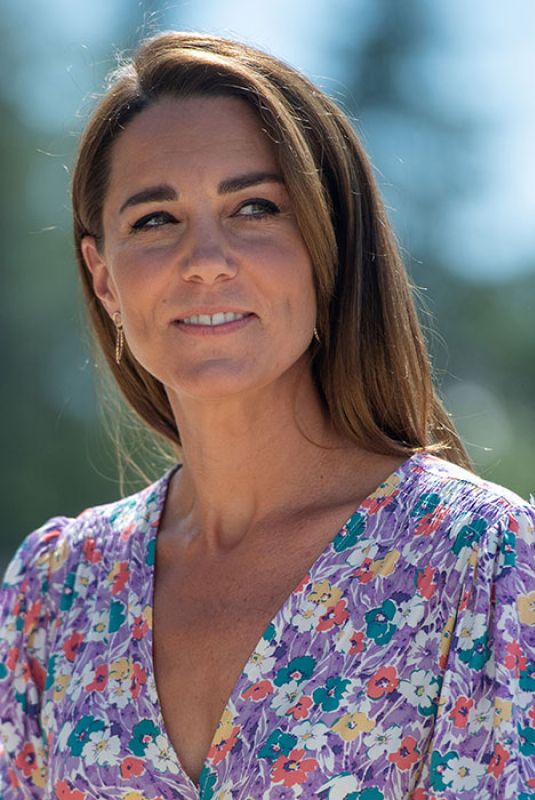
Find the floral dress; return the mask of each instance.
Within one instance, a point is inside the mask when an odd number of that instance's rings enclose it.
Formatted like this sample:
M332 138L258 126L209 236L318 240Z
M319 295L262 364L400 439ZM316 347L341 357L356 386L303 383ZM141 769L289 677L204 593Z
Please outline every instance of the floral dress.
M87 510L75 519L55 518L23 540L5 575L0 604L0 794L3 800L28 798L152 800L307 800L535 800L535 510L516 496L430 454L414 454L353 512L267 625L236 682L216 730L197 786L185 773L167 735L159 701L152 659L152 617L156 537L171 473L127 500Z

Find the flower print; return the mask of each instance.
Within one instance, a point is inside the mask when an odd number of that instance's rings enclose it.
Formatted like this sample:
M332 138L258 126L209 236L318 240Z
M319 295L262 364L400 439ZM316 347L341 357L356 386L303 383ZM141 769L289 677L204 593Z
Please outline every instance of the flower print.
M429 797L427 790L420 788L415 790L412 794L410 798L410 800L431 800Z
M67 660L70 662L74 662L79 652L82 648L84 637L82 633L74 632L63 642L63 651Z
M473 699L462 696L457 699L453 708L450 712L449 718L453 720L453 725L457 728L466 728L469 721L470 711L474 704Z
M396 614L397 608L395 604L392 600L388 599L383 602L381 606L372 609L365 614L365 618L367 625L366 633L376 644L380 645L387 644L391 639L397 628L392 622Z
M375 576L375 572L372 570L372 566L374 563L371 558L366 558L356 570L353 574L361 584L366 584L373 580Z
M92 537L87 537L84 541L82 550L84 559L90 563L95 564L99 563L102 559L102 552L97 547L95 539Z
M503 723L512 721L512 702L501 698L497 697L494 704L494 718L493 723L494 727L498 727Z
M141 693L142 687L147 683L147 673L138 662L133 662L132 669L130 678L131 682L130 689L132 699L137 699Z
M280 755L289 755L297 743L297 736L289 734L277 728L270 735L267 740L262 746L258 752L258 758L263 758L272 761L276 761Z
M507 643L506 652L507 654L504 660L504 663L506 667L514 672L515 677L519 677L521 671L525 670L527 665L527 660L522 649L517 641Z
M156 737L160 734L160 729L149 719L142 719L133 727L132 736L128 744L129 751L143 759L145 755L148 745L155 741Z
M535 706L531 708L528 714L529 717L531 721L530 724L533 726L535 726Z
M129 566L127 562L116 562L107 576L107 580L112 584L111 593L113 595L117 595L123 590L129 579Z
M292 731L298 738L297 746L310 750L319 751L328 745L328 739L329 728L324 722L313 723L308 719L292 728Z
M314 703L321 706L323 711L332 711L337 709L344 694L347 690L350 680L332 676L327 679L324 687L316 689L313 693Z
M289 661L287 666L278 670L277 674L274 680L275 685L280 686L291 681L295 681L299 683L309 679L313 674L316 664L316 660L311 656L300 656Z
M68 610L71 608L75 599L78 595L74 588L76 577L76 572L72 572L67 575L64 584L60 601L60 611Z
M517 520L515 520L513 516L510 516L508 528L504 531L500 545L501 565L500 575L504 569L514 567L516 564L516 533L518 533L519 527Z
M486 630L486 615L481 613L475 613L469 610L465 614L461 625L457 633L458 641L458 645L461 650L469 650L473 648L474 642L482 636Z
M291 681L278 688L272 699L270 707L275 710L277 716L285 716L290 708L294 706L298 699L303 693L297 681Z
M360 800L361 793L356 794L360 786L360 781L353 775L348 772L345 772L332 778L319 787L318 792L324 792L330 790L327 796L328 800Z
M264 792L263 800L294 800L298 796L297 791L303 787L290 788L280 784L272 784L268 794Z
M376 542L368 539L360 539L355 545L347 556L346 560L349 565L356 567L360 566L365 560L373 561L378 551L378 546Z
M535 592L532 592L526 595L521 595L517 598L516 603L519 618L522 623L532 626L535 625Z
M382 509L387 507L392 504L399 493L397 488L401 479L398 474L394 474L384 482L367 498L362 503L362 507L367 509L369 515L373 515Z
M482 537L486 532L488 525L487 521L483 518L474 518L469 512L458 516L456 521L452 526L450 535L456 537L452 548L455 555L459 555L462 549L466 547L472 547L473 544L477 544Z
M437 531L448 516L448 510L447 506L439 506L432 512L429 512L419 519L415 527L415 534L417 535L428 536Z
M107 639L109 614L106 608L105 610L92 612L90 618L90 624L87 629L87 634L86 639L87 643L104 640Z
M305 633L313 630L323 613L323 607L312 603L308 603L305 601L302 606L300 611L296 613L292 619L291 624L296 628L299 633Z
M43 600L38 600L30 604L24 615L23 622L23 631L25 635L31 634L39 621L43 605Z
M435 702L438 696L440 687L440 679L431 672L421 669L411 671L409 680L402 680L399 685L399 691L408 701L412 705L418 708L418 712L426 716L433 713L435 709Z
M441 503L441 497L437 493L431 492L426 492L421 494L410 512L411 516L419 520L433 513Z
M389 694L396 690L400 681L395 666L386 666L378 669L375 673L369 680L367 686L367 695L373 699L383 698L385 694Z
M119 761L119 754L121 742L119 736L110 736L109 730L100 730L91 733L82 751L82 757L88 765L109 766L115 766Z
M428 664L437 662L439 649L439 639L436 631L428 632L420 628L412 639L409 651L406 658L406 664L419 663L423 663Z
M138 641L145 637L152 626L152 615L150 609L145 608L142 612L133 615L132 630L132 638L137 641Z
M231 730L223 732L218 730L206 757L211 761L214 766L222 762L226 757L228 753L232 751L238 739L238 735L241 727L239 726L233 726Z
M487 698L482 698L473 709L468 725L468 730L470 734L477 734L481 729L483 727L490 723L494 715L494 704Z
M169 772L175 775L179 773L180 769L176 756L167 737L162 734L159 734L147 744L145 752L145 757L151 764L154 768L163 773Z
M268 680L262 680L252 685L248 689L243 692L241 696L246 700L251 700L255 702L261 701L263 699L274 691L272 682Z
M518 734L520 742L520 752L524 755L531 757L535 755L535 729L529 726L524 728L519 725L517 725Z
M310 575L311 574L307 573L296 587L293 593L294 594L298 594L302 592L310 580Z
M389 760L396 764L400 770L406 770L419 760L421 754L417 748L417 740L411 736L405 736L402 740L398 750L388 756Z
M54 786L55 793L58 799L59 800L85 800L86 794L78 789L74 789L70 783L70 782L64 779L56 782Z
M439 665L441 669L445 669L451 645L452 636L455 624L455 618L452 614L448 618L441 634L440 645L440 658Z
M69 545L67 539L65 538L55 545L51 552L50 562L51 574L55 573L65 562L69 554ZM50 539L56 537L60 532L60 528L55 528L49 532Z
M371 566L371 570L375 576L380 575L386 577L392 574L400 557L400 552L396 549L394 549L381 558L374 560Z
M110 605L109 620L109 633L116 633L126 620L126 609L125 604L117 600L113 600Z
M339 587L331 585L327 579L313 584L312 589L306 599L311 603L323 606L327 608L336 605L342 597L342 591Z
M276 762L272 766L272 777L273 781L283 783L284 786L291 787L297 784L302 784L308 777L307 773L312 772L317 769L318 763L315 758L305 757L305 750L301 749L294 749L287 755L280 755Z
M55 677L54 682L54 686L53 697L54 703L58 703L65 697L66 690L70 684L71 680L71 676L62 674Z
M360 733L368 733L374 729L375 722L367 717L367 715L361 712L355 712L353 713L347 713L340 717L332 727L332 731L336 733L346 741L354 741Z
M395 624L399 627L407 625L413 628L418 627L425 614L425 610L426 606L421 597L417 594L399 606L394 620Z
M300 720L308 717L310 708L312 706L313 702L311 698L306 696L302 696L296 703L296 704L288 709L287 714L288 716L292 716L296 720Z
M510 753L500 744L498 743L487 767L487 771L497 779L501 776L506 764L510 757Z
M92 665L91 669L93 672L93 680L84 687L86 692L101 692L106 688L108 681L108 664L101 664L94 667Z
M354 546L361 535L365 531L366 524L364 515L357 511L342 528L333 541L332 546L335 552L341 552Z
M520 671L519 678L520 678L519 683L520 688L525 692L531 693L535 691L535 661L528 661Z
M319 632L326 632L332 629L335 625L340 626L349 618L349 614L347 610L347 601L343 598L334 606L328 607L324 614L321 616L316 628Z
M212 800L214 787L217 781L217 777L215 773L211 771L207 765L205 765L202 770L199 777L199 793L202 798L208 800Z
M120 769L121 777L128 779L134 777L139 777L145 773L145 765L143 760L132 756L128 756L121 761Z
M107 726L103 720L97 719L90 715L84 715L76 724L73 730L71 731L67 741L67 746L70 748L72 755L78 757L82 755L82 751L89 740L92 734L97 733L101 731L105 731Z
M437 583L433 580L438 570L428 565L423 569L417 569L416 574L416 582L417 590L421 596L428 600L431 599L437 587Z
M431 755L430 774L430 782L432 790L443 791L450 787L445 782L445 778L446 772L449 762L458 758L458 754L454 751L450 751L443 755L438 751L434 750Z
M271 672L275 664L276 660L273 654L277 644L262 638L250 658L244 669L244 672L250 681L255 681L264 676L267 672Z
M17 756L15 760L15 765L25 777L30 777L32 771L36 770L38 765L34 745L30 742L26 742Z
M492 654L489 646L488 645L488 635L486 634L480 638L473 641L473 645L471 649L462 648L459 653L460 660L472 669L479 670L487 663Z
M468 757L456 757L449 760L444 770L443 780L449 791L466 791L473 790L479 783L481 778L485 772L485 766Z
M351 637L351 646L349 650L349 655L355 655L360 653L364 651L366 646L365 643L365 637L363 631L354 631Z
M364 737L364 743L367 749L368 758L373 761L379 759L385 754L389 755L396 752L400 748L402 739L402 729L397 725L392 726L385 729L381 725L377 725L373 730Z

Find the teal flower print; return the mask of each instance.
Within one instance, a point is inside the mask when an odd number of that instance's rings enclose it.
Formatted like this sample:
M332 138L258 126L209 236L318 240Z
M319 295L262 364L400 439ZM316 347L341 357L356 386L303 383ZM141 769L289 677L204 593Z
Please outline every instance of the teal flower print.
M317 661L312 656L304 656L292 659L289 663L287 667L279 669L274 680L275 685L280 686L295 680L298 684L305 680L309 679L312 675Z
M147 566L152 567L155 565L156 547L156 538L152 538L149 542L146 549L146 553L145 562Z
M78 722L68 738L67 744L71 751L73 756L80 756L84 747L89 740L91 735L96 732L103 731L107 728L103 720L97 719L90 715L84 715Z
M275 638L276 634L276 629L274 624L270 623L263 633L262 637L265 641L270 642Z
M45 684L45 690L50 689L54 685L55 679L56 662L59 657L59 654L54 654L49 657L47 667L47 674Z
M440 503L441 499L439 495L435 493L423 493L414 506L411 512L411 516L418 518L425 516L428 514L432 514Z
M487 530L487 521L481 517L468 524L463 525L457 534L452 550L457 556L464 547L471 547L473 543L478 543Z
M375 641L378 645L386 644L390 641L397 628L391 621L394 617L397 610L395 603L391 600L387 598L380 607L374 608L369 611L365 614L365 618L367 625L366 635Z
M384 800L384 794L376 787L369 787L358 793L357 800Z
M488 636L486 633L482 636L474 640L472 648L460 650L459 654L460 660L472 669L476 670L480 670L490 658L491 651L488 645Z
M504 532L500 546L500 550L502 558L502 569L509 567L514 567L516 564L516 535L509 529Z
M521 670L520 673L519 683L520 687L523 691L531 692L535 692L535 662L531 661L526 664L525 669Z
M149 719L143 719L134 726L133 735L128 744L130 750L133 755L141 757L145 757L145 752L148 744L156 740L162 731Z
M288 734L279 729L275 729L258 752L257 758L265 758L272 762L277 760L281 755L288 756L298 742L297 737L291 734Z
M365 528L365 516L361 513L355 513L348 522L337 535L333 542L333 547L336 552L341 552L354 546Z
M63 590L60 602L60 610L69 610L72 606L74 599L79 595L74 590L76 575L75 571L68 574L63 587Z
M123 602L115 600L111 603L108 629L110 633L115 633L122 626L126 619L126 608Z
M518 724L517 728L520 740L520 751L522 754L530 757L535 755L535 728L529 727L522 728Z
M204 766L200 774L199 781L199 790L200 800L212 800L214 793L214 789L217 779L216 774L210 770L208 766Z
M331 676L326 681L325 687L316 689L313 693L313 699L316 704L321 706L324 711L332 711L337 709L350 681L347 679L342 679L337 677Z
M443 776L449 762L453 759L459 758L459 754L455 751L450 751L443 756L436 750L432 752L430 770L430 781L432 789L438 791L445 791L448 787L444 781Z

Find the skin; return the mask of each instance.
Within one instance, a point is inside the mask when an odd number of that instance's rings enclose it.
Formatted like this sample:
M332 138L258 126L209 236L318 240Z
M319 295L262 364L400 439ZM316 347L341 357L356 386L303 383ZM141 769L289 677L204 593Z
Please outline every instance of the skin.
M183 443L183 467L172 479L158 535L154 605L155 671L169 736L187 774L197 780L218 722L239 673L267 623L356 506L400 464L400 460L363 451L333 431L311 378L308 352L317 316L312 264L278 168L276 152L254 112L244 102L233 98L192 98L187 100L165 99L136 116L114 144L109 188L103 211L104 243L100 252L91 236L82 240L83 255L93 277L95 292L109 314L121 313L128 346L138 361L165 385ZM202 335L176 322L201 309L250 311L251 317L221 333ZM221 183L242 175L272 175L255 185L221 193ZM167 199L132 201L142 191L166 183Z

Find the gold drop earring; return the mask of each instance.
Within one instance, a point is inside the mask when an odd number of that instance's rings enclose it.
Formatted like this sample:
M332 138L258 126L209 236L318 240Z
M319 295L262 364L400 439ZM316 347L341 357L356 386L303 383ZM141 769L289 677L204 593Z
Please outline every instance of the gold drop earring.
M121 360L124 348L124 332L122 320L120 312L116 311L113 315L113 322L115 326L116 330L115 355L115 360L117 365L120 365Z

